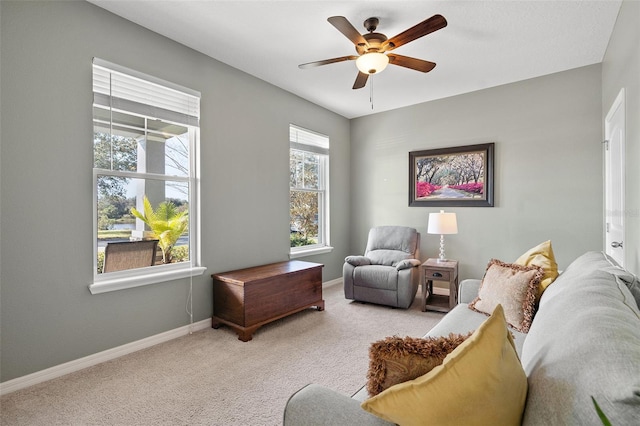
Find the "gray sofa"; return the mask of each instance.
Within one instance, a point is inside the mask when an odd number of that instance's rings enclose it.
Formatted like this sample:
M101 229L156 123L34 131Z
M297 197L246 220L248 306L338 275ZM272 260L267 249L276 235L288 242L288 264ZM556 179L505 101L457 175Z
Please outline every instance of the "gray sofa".
M590 397L595 399L613 425L640 425L640 284L637 278L618 266L602 252L588 252L574 260L544 293L528 334L512 330L515 337L516 347L528 380L528 391L522 424L529 425L602 425ZM369 397L364 387L350 398L318 385L311 384L296 392L287 403L284 414L284 425L387 425L391 424L363 410L359 402ZM469 309L467 305L475 298L480 284L480 280L465 280L460 285L459 304L442 319L426 336L442 336L451 333L465 333L476 329L488 317Z

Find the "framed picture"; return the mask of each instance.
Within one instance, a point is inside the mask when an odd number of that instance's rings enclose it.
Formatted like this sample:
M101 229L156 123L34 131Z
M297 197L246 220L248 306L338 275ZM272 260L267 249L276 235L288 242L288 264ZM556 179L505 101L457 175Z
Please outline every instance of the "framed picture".
M409 152L409 207L429 207L434 206L460 207L464 206L485 207L493 207L494 143L483 144L417 151Z

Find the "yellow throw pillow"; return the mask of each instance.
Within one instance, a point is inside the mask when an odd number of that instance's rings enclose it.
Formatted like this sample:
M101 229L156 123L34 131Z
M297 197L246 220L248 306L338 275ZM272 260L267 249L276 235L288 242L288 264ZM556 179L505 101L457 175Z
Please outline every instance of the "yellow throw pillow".
M524 266L540 266L543 270L543 276L538 287L537 298L538 302L545 289L558 277L558 266L555 260L550 239L532 248L518 258L514 263Z
M502 306L498 305L491 316L467 339L446 357L442 365L435 367L428 373L416 379L396 385L365 401L361 405L363 409L383 419L403 426L420 425L520 425L527 393L527 379L515 349L515 344L507 328Z

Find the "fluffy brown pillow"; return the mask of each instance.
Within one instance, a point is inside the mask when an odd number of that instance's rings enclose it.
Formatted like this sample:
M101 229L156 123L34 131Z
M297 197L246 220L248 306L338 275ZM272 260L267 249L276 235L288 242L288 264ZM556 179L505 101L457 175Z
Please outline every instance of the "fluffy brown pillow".
M498 304L502 304L507 323L515 329L524 333L528 332L535 313L536 296L540 281L544 273L543 269L537 266L526 266L505 263L493 258L488 265L480 287L478 297L468 306L473 310L490 315Z
M415 338L409 337L401 338L396 336L372 343L369 353L370 361L367 376L367 389L370 395L374 396L392 386L421 376L442 363L445 357L473 333L462 335L452 333L448 336L444 337Z

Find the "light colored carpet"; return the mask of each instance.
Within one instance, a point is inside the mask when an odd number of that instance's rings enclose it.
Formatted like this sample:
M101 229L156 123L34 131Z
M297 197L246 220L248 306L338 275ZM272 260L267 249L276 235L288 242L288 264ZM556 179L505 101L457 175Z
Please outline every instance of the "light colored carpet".
M310 309L262 327L254 334L252 342L242 343L228 327L200 331L108 362L3 396L1 400L0 424L8 425L280 425L285 404L292 393L309 383L318 383L350 396L366 382L369 343L390 335L421 337L441 319L442 314L421 311L418 297L409 310L397 309L345 300L341 283L324 288L326 310L322 312Z

